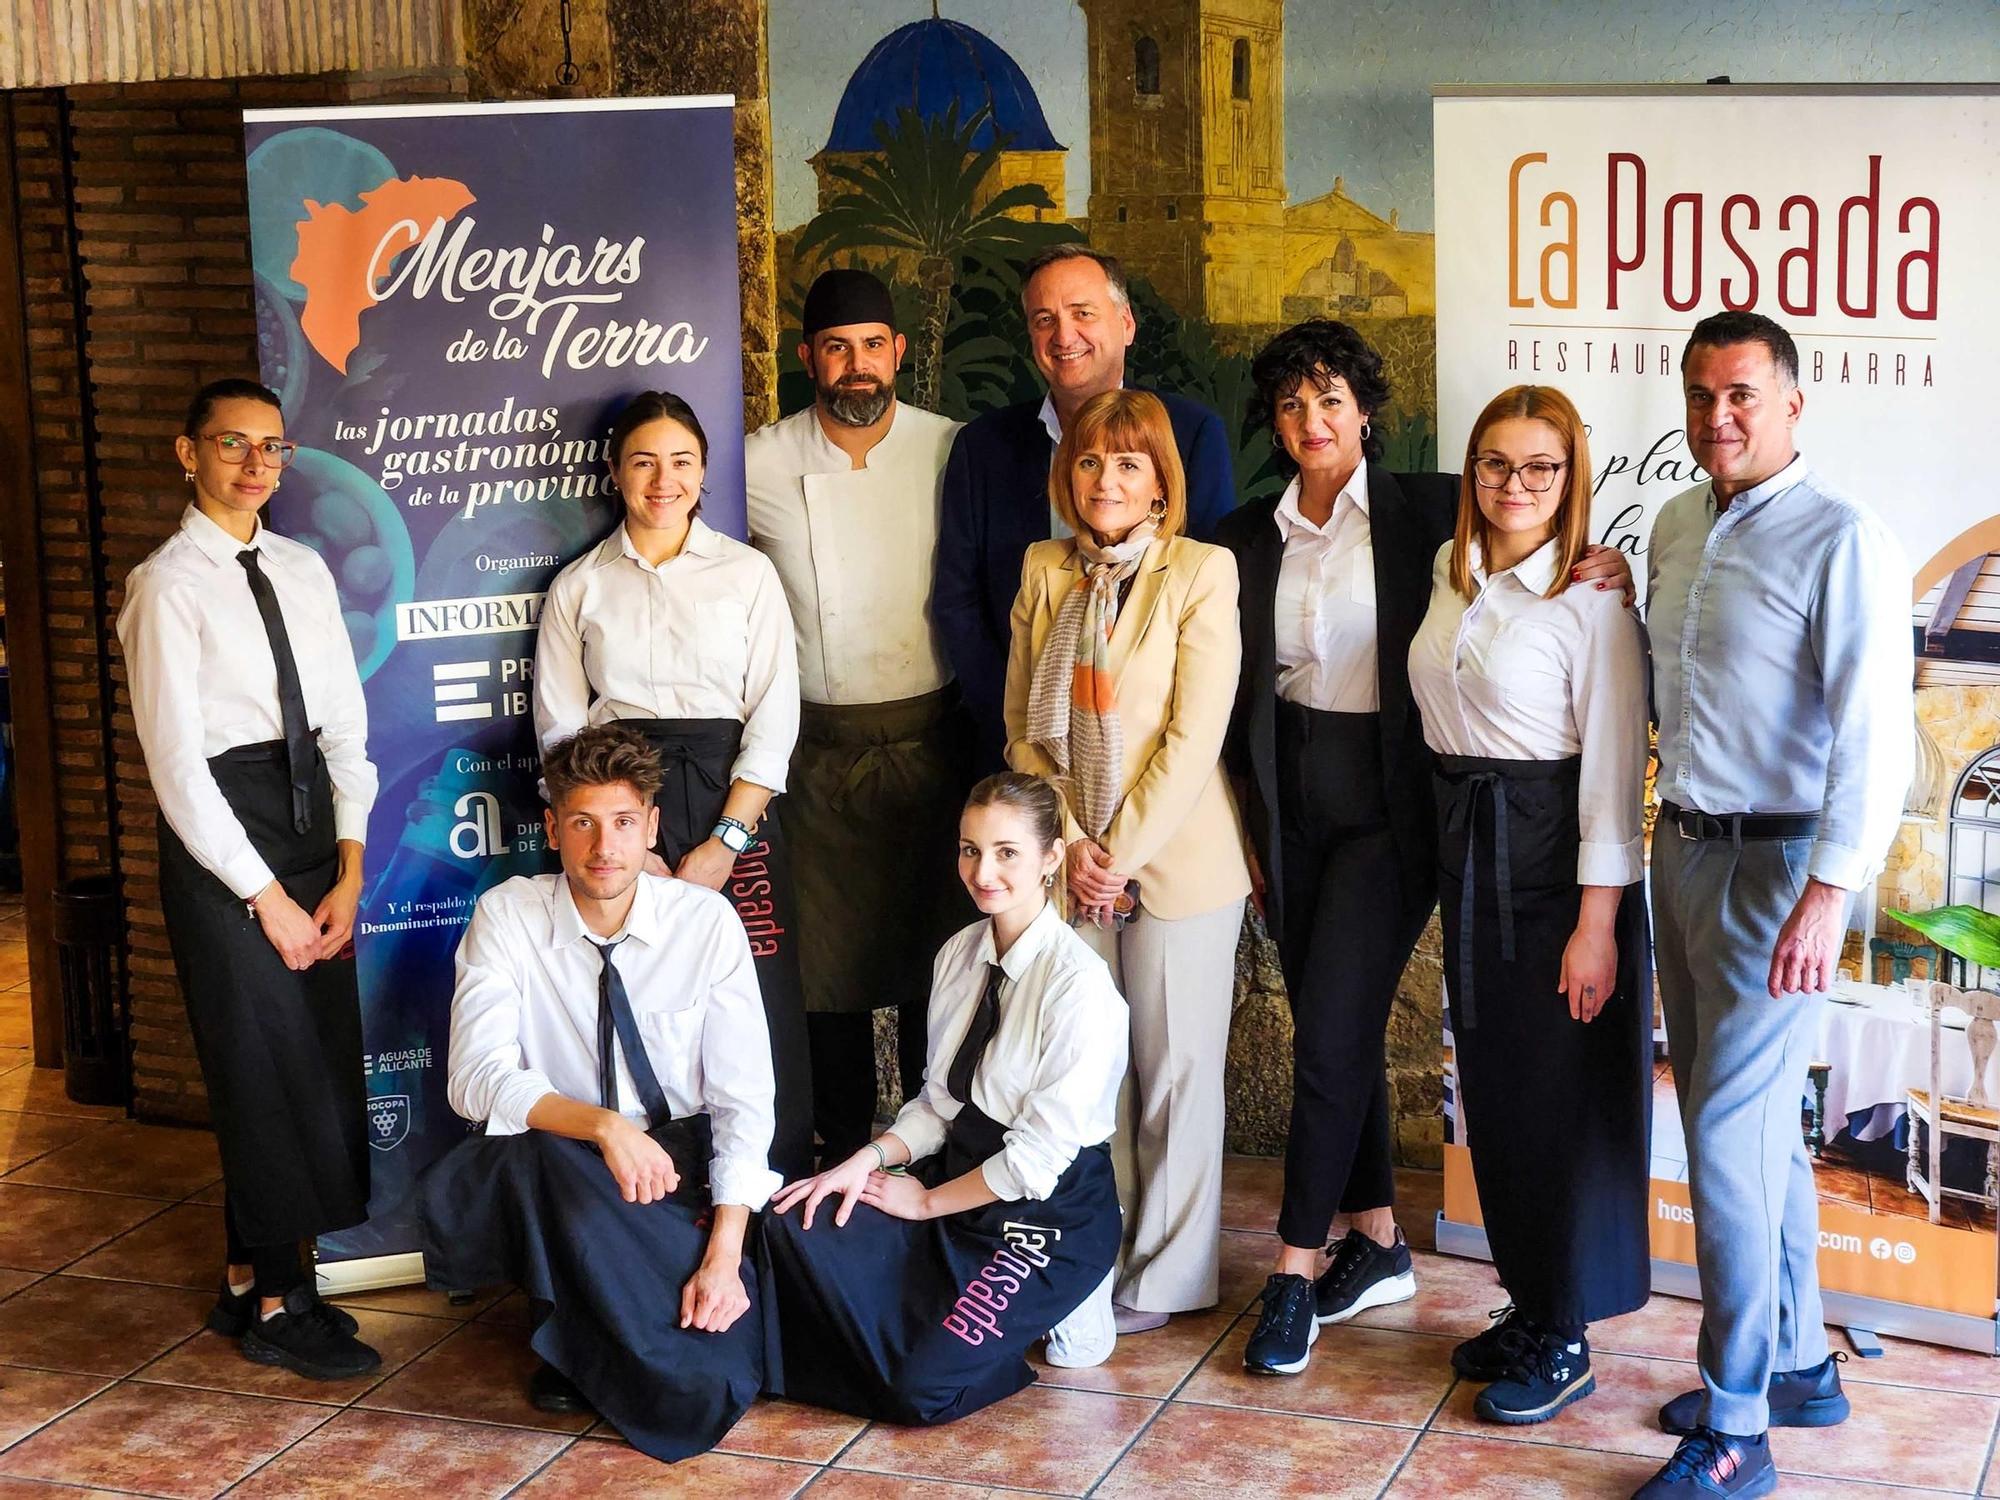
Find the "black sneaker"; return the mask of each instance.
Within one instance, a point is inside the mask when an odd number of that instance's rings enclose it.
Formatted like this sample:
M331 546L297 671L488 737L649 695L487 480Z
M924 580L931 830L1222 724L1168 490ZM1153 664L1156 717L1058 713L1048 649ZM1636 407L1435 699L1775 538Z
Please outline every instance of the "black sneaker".
M1524 1327L1525 1321L1511 1303L1488 1314L1492 1325L1479 1334L1458 1344L1454 1349L1451 1358L1452 1367L1460 1377L1477 1382L1489 1382L1499 1379L1507 1372L1508 1364L1502 1341L1507 1331Z
M243 1334L241 1348L245 1357L256 1363L281 1366L309 1379L340 1380L368 1373L381 1365L380 1355L339 1324L341 1315L318 1299L310 1286L302 1284L287 1294L281 1310L269 1318L256 1317Z
M1364 1310L1413 1298L1416 1288L1410 1253L1403 1232L1398 1228L1393 1248L1383 1248L1357 1230L1352 1230L1333 1247L1333 1261L1314 1284L1317 1323L1321 1326L1345 1322Z
M1295 1375L1306 1369L1310 1350L1318 1335L1318 1322L1314 1315L1314 1284L1306 1277L1294 1274L1272 1274L1268 1279L1261 1295L1262 1309L1257 1325L1248 1342L1244 1358L1245 1368L1253 1373L1268 1375Z
M538 1410L552 1413L597 1415L596 1410L581 1390L560 1371L545 1362L538 1365L527 1383L530 1403Z
M232 1291L225 1276L219 1286L217 1301L204 1322L207 1328L227 1338L241 1338L257 1316L259 1299L254 1289L241 1295ZM322 1301L321 1305L337 1325L348 1335L358 1334L358 1322L344 1310Z
M1848 1357L1837 1350L1819 1365L1801 1370L1772 1373L1766 1386L1770 1427L1824 1427L1838 1424L1850 1416L1851 1406L1841 1387L1837 1365ZM1697 1430L1706 1390L1695 1390L1675 1397L1659 1409L1659 1425L1664 1432L1683 1437Z
M1741 1438L1703 1427L1685 1437L1668 1463L1635 1493L1631 1500L1707 1500L1711 1497L1765 1496L1777 1491L1778 1476L1765 1434Z
M1510 1425L1530 1425L1548 1421L1567 1405L1594 1392L1595 1385L1590 1366L1587 1338L1570 1339L1526 1322L1502 1334L1500 1351L1507 1364L1505 1371L1475 1397L1474 1412L1482 1420Z

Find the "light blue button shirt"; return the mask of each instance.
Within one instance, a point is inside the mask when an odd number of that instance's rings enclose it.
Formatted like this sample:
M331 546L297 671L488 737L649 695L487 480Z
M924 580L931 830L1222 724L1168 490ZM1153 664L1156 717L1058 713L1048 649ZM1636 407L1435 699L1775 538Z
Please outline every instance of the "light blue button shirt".
M1913 774L1914 728L1910 574L1900 546L1876 516L1823 484L1800 457L1719 511L1707 482L1675 497L1661 510L1650 539L1648 620L1653 649L1661 799L1708 813L1818 813L1820 820L1808 872L1825 884L1856 891L1882 866Z

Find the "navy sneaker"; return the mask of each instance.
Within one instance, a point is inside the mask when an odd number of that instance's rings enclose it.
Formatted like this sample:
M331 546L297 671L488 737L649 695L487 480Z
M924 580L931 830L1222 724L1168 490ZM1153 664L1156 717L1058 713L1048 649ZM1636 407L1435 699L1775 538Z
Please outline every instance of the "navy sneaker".
M1296 1375L1305 1369L1320 1326L1314 1312L1314 1283L1300 1274L1272 1274L1260 1296L1262 1304L1259 1321L1246 1346L1244 1364L1249 1372L1267 1375Z
M1501 1336L1501 1354L1508 1368L1475 1397L1474 1412L1481 1420L1510 1425L1530 1425L1548 1421L1567 1405L1595 1392L1587 1340L1580 1335L1573 1340L1533 1324L1513 1328Z
M1778 1476L1765 1434L1742 1438L1703 1427L1684 1438L1668 1463L1633 1495L1632 1500L1709 1500L1713 1497L1765 1496L1777 1491Z
M1368 1309L1411 1299L1417 1291L1410 1253L1403 1232L1398 1228L1393 1247L1382 1247L1358 1230L1352 1230L1332 1248L1333 1261L1314 1284L1317 1323L1322 1326L1341 1323Z
M340 1326L337 1312L319 1300L309 1285L301 1284L288 1293L279 1312L268 1318L257 1317L245 1332L240 1346L244 1357L259 1364L279 1365L311 1380L338 1380L366 1374L381 1364L380 1354Z
M1489 1382L1499 1379L1507 1372L1508 1362L1503 1341L1508 1331L1525 1328L1526 1322L1511 1303L1504 1307L1490 1312L1491 1325L1481 1333L1460 1343L1454 1348L1451 1358L1452 1367L1460 1377L1477 1382Z
M1838 1424L1850 1416L1851 1406L1841 1387L1837 1365L1848 1357L1837 1350L1819 1365L1800 1370L1772 1373L1767 1384L1770 1427L1824 1427ZM1705 1389L1679 1394L1659 1409L1659 1425L1664 1432L1679 1436L1689 1435L1698 1427Z
M240 1294L233 1292L225 1276L219 1285L217 1301L204 1320L207 1328L227 1338L242 1338L258 1314L259 1297L254 1290ZM348 1335L358 1334L358 1323L348 1312L322 1301L321 1305L337 1325Z

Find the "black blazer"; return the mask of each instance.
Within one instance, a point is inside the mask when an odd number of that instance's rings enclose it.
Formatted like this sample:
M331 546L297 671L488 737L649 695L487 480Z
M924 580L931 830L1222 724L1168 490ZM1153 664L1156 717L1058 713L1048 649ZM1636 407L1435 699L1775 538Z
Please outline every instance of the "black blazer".
M1424 906L1435 900L1435 817L1431 782L1432 760L1409 688L1408 649L1427 611L1436 549L1452 537L1457 513L1458 479L1446 474L1394 474L1372 462L1367 473L1378 619L1378 687L1381 742L1388 805L1405 898ZM1225 751L1225 765L1246 791L1242 815L1264 874L1266 915L1272 933L1282 932L1283 887L1277 786L1275 594L1284 546L1275 521L1276 497L1244 505L1223 521L1215 540L1235 554L1239 569L1243 667Z
M1054 447L1040 418L1041 401L1015 404L977 417L957 434L943 477L932 605L933 624L979 731L981 765L1000 768L1004 750L1003 703L1010 642L1010 618L1028 546L1050 537L1048 477ZM1204 542L1234 506L1236 491L1230 444L1220 417L1204 404L1175 394L1154 391L1166 407L1187 478L1188 535Z

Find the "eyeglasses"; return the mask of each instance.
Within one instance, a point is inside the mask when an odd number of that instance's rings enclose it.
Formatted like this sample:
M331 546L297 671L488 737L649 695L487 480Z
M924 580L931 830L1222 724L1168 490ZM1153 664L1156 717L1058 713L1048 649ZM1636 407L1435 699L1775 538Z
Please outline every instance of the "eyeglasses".
M297 454L297 444L276 439L255 443L236 431L205 435L205 439L213 443L221 462L237 467L246 463L254 448L265 466L281 469L290 465Z
M1525 490L1532 493L1543 493L1551 488L1559 472L1567 466L1565 462L1532 461L1518 466L1499 458L1481 457L1473 465L1476 481L1483 488L1502 491L1514 476L1518 475Z

